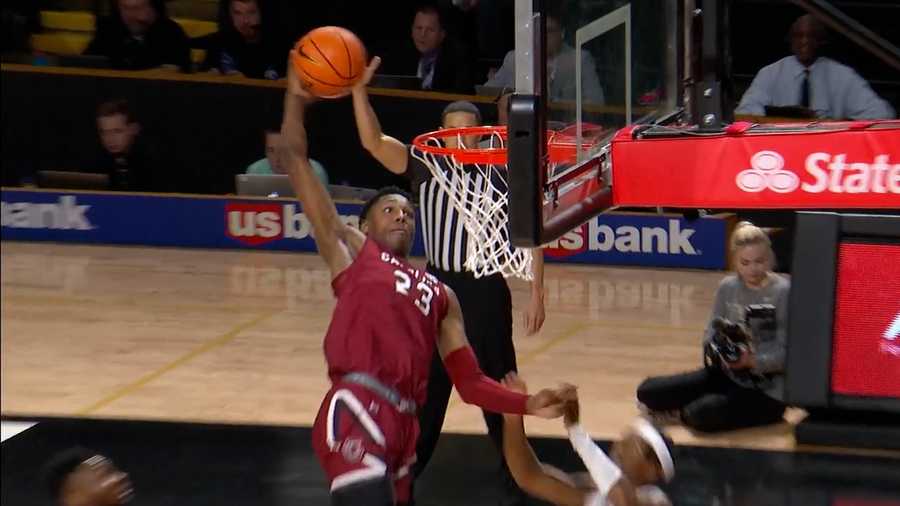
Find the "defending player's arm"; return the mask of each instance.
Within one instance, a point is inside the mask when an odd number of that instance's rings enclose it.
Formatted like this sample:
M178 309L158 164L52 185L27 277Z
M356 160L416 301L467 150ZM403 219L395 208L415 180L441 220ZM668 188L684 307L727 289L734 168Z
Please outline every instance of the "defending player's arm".
M555 470L541 463L536 456L527 439L524 427L523 417L519 415L505 414L503 429L503 454L512 477L522 490L530 495L557 505L566 506L584 506L589 492L576 488L562 471ZM503 381L504 386L520 393L527 393L527 388L524 382L519 379L515 373L509 373Z
M328 192L314 172L308 158L308 145L304 122L305 107L310 99L293 73L292 65L288 62L288 88L286 92L282 127L288 166L288 172L294 191L313 227L318 251L330 268L333 278L349 266L366 239L361 232L343 223Z
M448 311L441 323L440 334L438 338L438 348L448 374L457 390L464 401L490 411L501 413L528 414L548 418L555 418L562 414L562 401L571 394L571 387L565 387L556 391L547 389L531 396L511 391L484 375L479 366L465 335L462 313L458 300L452 290L445 286L448 297Z
M371 106L366 88L380 62L380 57L374 57L361 78L354 86L352 92L352 98L355 118L361 142L365 149L386 168L393 173L402 175L406 172L409 154L407 147L400 141L383 133L378 118Z
M604 500L603 504L613 506L641 506L634 489L618 467L606 454L603 450L596 445L580 424L579 402L576 400L565 403L564 420L571 444L585 465L596 487L596 495L587 498L586 503L594 504L596 496Z

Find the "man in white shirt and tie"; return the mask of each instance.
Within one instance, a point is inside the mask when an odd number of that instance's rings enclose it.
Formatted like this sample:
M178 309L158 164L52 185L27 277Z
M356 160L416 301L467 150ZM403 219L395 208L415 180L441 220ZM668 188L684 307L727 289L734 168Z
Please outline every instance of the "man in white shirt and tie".
M896 113L889 103L879 97L864 79L851 68L828 58L817 56L825 37L825 27L811 15L804 15L794 22L790 31L791 55L761 69L735 109L735 114L765 115L765 106L799 106L812 110L819 118L848 119L893 119Z

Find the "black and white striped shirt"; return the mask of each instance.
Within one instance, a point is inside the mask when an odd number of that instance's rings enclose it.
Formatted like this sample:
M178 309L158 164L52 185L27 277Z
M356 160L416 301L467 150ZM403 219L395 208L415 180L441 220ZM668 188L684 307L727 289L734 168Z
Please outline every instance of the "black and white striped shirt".
M468 250L469 235L464 226L464 221L447 192L439 185L426 165L417 158L411 150L408 159L406 174L419 202L420 232L423 236L426 257L429 263L440 270L460 273L466 271L465 266ZM465 170L455 171L451 177L463 177L462 184L471 189L482 187L485 182L484 177L479 171L467 166ZM443 170L455 170L444 166Z

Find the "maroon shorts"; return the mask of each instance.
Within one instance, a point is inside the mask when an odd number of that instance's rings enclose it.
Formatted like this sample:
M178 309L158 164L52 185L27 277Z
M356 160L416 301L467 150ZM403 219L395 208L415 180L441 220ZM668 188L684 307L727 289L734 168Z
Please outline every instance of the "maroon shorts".
M410 467L415 461L416 442L419 434L418 423L415 414L401 412L390 402L361 385L346 383L336 383L325 397L318 413L312 432L313 446L319 461L326 474L332 492L346 486L385 476L389 477L393 483L396 503L409 501L411 481Z

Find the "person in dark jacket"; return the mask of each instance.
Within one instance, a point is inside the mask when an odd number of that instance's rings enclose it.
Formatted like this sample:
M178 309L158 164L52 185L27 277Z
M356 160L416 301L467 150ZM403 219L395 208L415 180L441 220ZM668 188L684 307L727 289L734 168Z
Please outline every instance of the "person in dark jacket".
M266 12L260 0L223 0L221 6L219 30L200 44L208 51L200 70L216 72L227 75L239 74L249 78L270 79L279 79L285 77L286 60L283 55L290 49L266 20Z
M187 72L191 66L189 40L183 29L167 16L164 0L113 0L110 15L99 21L94 37L84 52L87 55L96 55L108 57L113 68L125 70L140 70L164 67L178 68Z
M470 56L462 44L447 32L440 10L436 6L426 4L417 9L411 29L411 34L415 51L411 50L392 59L385 71L387 74L416 75L422 79L422 89L436 91L467 94L474 93L474 81L473 67Z
M111 190L150 192L162 192L168 189L163 175L168 169L160 158L158 152L142 132L140 123L136 119L127 102L123 100L110 100L100 105L97 111L97 125L101 148L90 169L91 172L106 173L109 177Z

